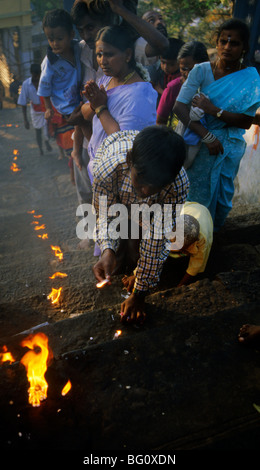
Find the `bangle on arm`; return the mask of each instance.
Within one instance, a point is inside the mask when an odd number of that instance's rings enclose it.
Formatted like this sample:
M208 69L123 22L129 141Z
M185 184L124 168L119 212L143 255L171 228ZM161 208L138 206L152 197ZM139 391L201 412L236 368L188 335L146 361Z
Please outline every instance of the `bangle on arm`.
M95 112L98 118L99 118L100 114L105 110L108 110L108 107L106 105L102 105L95 109Z
M201 142L205 143L208 144L206 143L211 143L215 141L216 140L216 136L210 132L208 132L201 140Z

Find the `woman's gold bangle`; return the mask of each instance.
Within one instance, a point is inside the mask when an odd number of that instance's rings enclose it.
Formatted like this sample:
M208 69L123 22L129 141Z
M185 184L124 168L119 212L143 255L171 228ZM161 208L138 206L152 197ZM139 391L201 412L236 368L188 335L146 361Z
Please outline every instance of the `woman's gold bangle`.
M95 112L98 118L99 118L100 115L104 110L108 110L108 107L105 105L103 105L95 109Z

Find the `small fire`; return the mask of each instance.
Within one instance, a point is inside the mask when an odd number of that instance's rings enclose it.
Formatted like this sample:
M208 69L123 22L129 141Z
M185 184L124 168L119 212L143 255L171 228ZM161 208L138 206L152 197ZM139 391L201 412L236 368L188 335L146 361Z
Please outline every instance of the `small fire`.
M47 363L52 357L52 352L48 345L48 337L42 333L38 333L34 335L31 335L21 342L21 347L28 347L30 350L22 357L21 362L25 367L27 371L27 376L30 386L28 390L29 396L29 403L34 407L40 406L41 401L47 398L48 383L46 381L44 376L47 369Z
M71 382L69 379L68 381L64 387L63 388L61 393L63 397L64 396L69 392L72 387Z
M32 220L31 225L37 225L40 223L37 221L33 221Z
M15 362L15 360L12 355L11 352L9 352L5 344L2 348L3 352L1 353L0 354L0 364L4 363L5 362L11 362L9 363Z
M18 172L22 170L19 168L18 168L17 164L13 162L10 168L13 172Z
M13 152L14 155L19 155L19 151L16 149L14 149Z
M55 279L56 277L63 278L69 276L65 273L59 272L54 273L51 277L50 275L49 279Z
M52 290L50 294L49 294L47 298L51 300L52 304L53 304L57 303L60 297L62 289L62 287L61 287L58 289L52 288Z
M43 216L39 214L40 215L35 215L32 217L37 218L41 218Z
M121 330L117 330L115 334L114 335L113 339L118 339L118 338L122 333L122 331Z
M33 228L36 230L42 230L46 228L45 224L41 224L43 225L37 225Z
M51 244L51 249L55 252L55 256L59 258L61 261L63 258L63 254L59 246L52 246Z
M44 239L48 239L48 235L49 234L45 233L41 235L38 235L38 237Z
M96 287L99 288L103 288L106 284L110 282L109 279L105 279L101 281L96 284Z
M33 211L27 211L28 214L34 214L35 212L35 210L31 210Z

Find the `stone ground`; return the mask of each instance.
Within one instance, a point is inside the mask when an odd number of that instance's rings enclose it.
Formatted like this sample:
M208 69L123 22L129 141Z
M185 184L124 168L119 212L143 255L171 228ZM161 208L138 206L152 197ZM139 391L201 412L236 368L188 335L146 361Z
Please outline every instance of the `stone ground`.
M260 416L254 405L260 405L260 358L258 349L242 347L236 339L242 323L260 323L260 298L259 291L260 269L260 223L258 206L243 204L237 199L225 226L215 239L207 269L198 281L187 287L177 288L177 283L185 269L186 261L166 263L159 288L147 298L147 322L142 328L121 326L119 313L124 294L120 275L115 278L111 286L100 291L96 289L91 267L95 261L92 248L87 251L80 251L75 231L77 200L75 188L71 182L67 160L58 160L55 144L53 152L40 156L37 148L33 129L24 130L21 109L6 108L1 111L0 134L1 166L0 288L0 348L5 344L15 357L16 363L4 363L0 368L1 447L3 451L44 450L99 452L119 452L141 451L157 453L193 450L258 450L260 438ZM20 360L26 351L20 343L30 332L47 334L54 356L45 376L49 385L47 398L37 409L28 404L26 371ZM63 286L60 303L54 307L48 298L51 288ZM62 262L56 259L50 245L58 245L64 254ZM65 397L61 397L61 389L69 378L73 387ZM68 274L64 279L48 279L57 270ZM45 230L37 232L32 222L37 221L45 225ZM9 169L14 161L21 171L14 173ZM47 232L49 239L43 240L36 235ZM114 341L116 329L122 329L122 335ZM14 149L19 152L15 161ZM33 215L43 215L37 220Z

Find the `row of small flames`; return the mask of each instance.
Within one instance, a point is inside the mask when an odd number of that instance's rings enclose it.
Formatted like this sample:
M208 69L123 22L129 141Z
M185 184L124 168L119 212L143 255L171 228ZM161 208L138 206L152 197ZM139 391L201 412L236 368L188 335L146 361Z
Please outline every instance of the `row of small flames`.
M48 338L44 333L40 332L35 334L30 335L21 342L21 347L26 347L30 350L24 355L20 361L26 369L27 373L27 378L30 385L28 391L28 402L34 407L40 406L41 402L47 398L47 394L48 384L45 378L45 374L48 366L53 356L52 351L48 344ZM38 233L38 237L44 240L48 239L48 233L44 232L45 228L45 224L41 224L38 219L42 218L41 214L37 215L33 209L32 211L28 211L29 214L32 214L34 219L31 223L34 227L35 232L42 231L42 233ZM10 364L16 362L11 352L7 348L5 344L0 353L0 365L7 362ZM52 304L56 304L60 298L62 287L56 289L52 288L52 292L47 297L51 300ZM61 261L63 258L63 254L59 246L51 245L51 248L57 258ZM68 381L61 391L62 396L64 396L68 393L72 386L70 380ZM68 277L66 273L56 272L49 278L51 279ZM14 159L16 159L19 154L18 150L14 150ZM13 166L18 168L14 161ZM13 169L13 171L21 171L18 169Z

